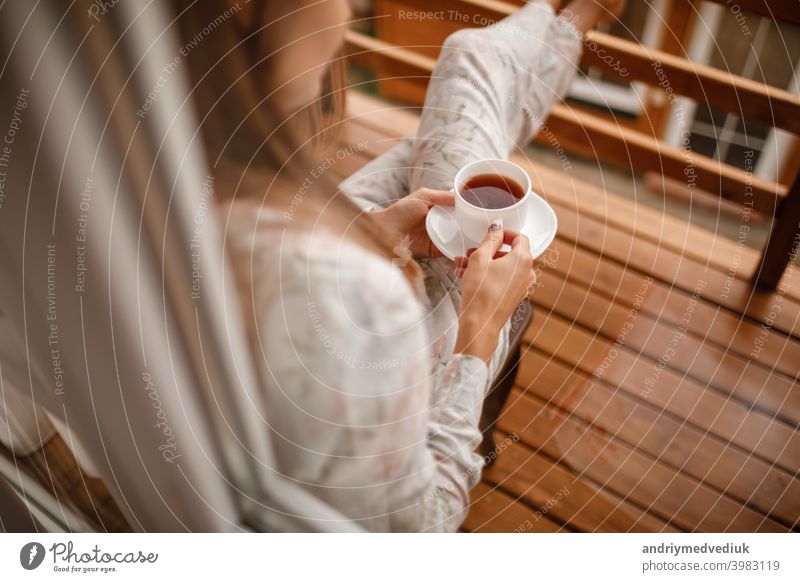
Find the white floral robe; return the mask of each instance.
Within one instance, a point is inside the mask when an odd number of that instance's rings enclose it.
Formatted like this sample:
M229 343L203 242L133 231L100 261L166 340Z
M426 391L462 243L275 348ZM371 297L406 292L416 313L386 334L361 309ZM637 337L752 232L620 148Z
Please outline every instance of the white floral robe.
M493 373L506 356L507 328L489 368L478 358L453 353L460 297L451 267L445 259L424 261L426 299L420 301L394 265L350 244L320 236L289 235L279 215L236 201L226 228L227 243L241 280L246 314L254 313L261 375L269 406L265 414L273 433L279 470L370 531L455 531L467 513L470 489L479 481L483 460L474 451L481 438L478 428L481 406ZM370 163L344 183L343 190L365 209L386 205L420 187L449 189L456 171L472 159L504 157L536 135L553 102L567 91L582 47L578 33L546 3L533 3L490 28L462 30L447 39L431 80L419 133Z

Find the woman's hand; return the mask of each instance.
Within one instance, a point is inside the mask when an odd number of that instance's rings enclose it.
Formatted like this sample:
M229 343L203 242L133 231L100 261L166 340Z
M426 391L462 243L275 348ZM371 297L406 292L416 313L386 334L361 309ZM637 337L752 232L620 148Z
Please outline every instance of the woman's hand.
M455 348L457 353L477 356L488 362L495 351L500 331L519 304L528 294L536 280L528 238L524 235L510 231L504 232L500 221L492 223L481 245L468 257L457 257L455 262L462 280L462 312L459 318L459 330ZM511 244L511 250L507 253L499 251L504 243Z
M445 206L453 206L455 195L451 192L434 190L423 188L399 200L385 209L372 212L371 216L383 225L396 242L396 251L400 257L403 252L409 252L416 257L437 257L442 256L431 241L426 231L425 222L428 212L434 205Z

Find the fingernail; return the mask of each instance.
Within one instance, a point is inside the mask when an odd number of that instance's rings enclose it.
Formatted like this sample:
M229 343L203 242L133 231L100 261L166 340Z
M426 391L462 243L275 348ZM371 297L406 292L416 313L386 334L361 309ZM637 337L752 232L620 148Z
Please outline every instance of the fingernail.
M474 247L467 249L467 252L466 256L468 257L470 256L478 249Z
M491 231L497 231L502 229L503 225L502 220L500 219L496 219L491 221L491 223L488 230Z

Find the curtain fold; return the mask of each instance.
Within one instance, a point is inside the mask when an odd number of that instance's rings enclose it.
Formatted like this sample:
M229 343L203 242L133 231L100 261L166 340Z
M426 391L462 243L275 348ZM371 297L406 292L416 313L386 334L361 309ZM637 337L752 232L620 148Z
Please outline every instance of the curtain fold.
M16 128L6 156L14 162L4 167L0 213L0 324L18 336L24 350L9 339L0 339L0 365L18 370L16 389L30 401L6 409L10 418L29 405L36 423L43 409L80 442L80 454L105 482L133 528L147 531L357 530L343 517L276 473L262 412L265 406L254 373L232 282L226 271L222 242L213 217L213 200L183 70L178 68L161 84L164 69L180 49L164 3L126 0L99 11L94 1L77 0L73 3L8 1L2 5L3 113L11 112Z

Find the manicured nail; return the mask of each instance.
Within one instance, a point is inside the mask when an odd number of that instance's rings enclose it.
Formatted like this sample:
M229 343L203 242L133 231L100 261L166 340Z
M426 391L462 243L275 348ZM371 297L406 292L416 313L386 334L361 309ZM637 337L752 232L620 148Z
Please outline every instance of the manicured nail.
M474 247L467 249L467 251L466 256L468 257L472 255L477 249L476 247Z
M502 229L503 225L502 220L498 219L494 220L493 219L488 229L490 231L497 231Z

